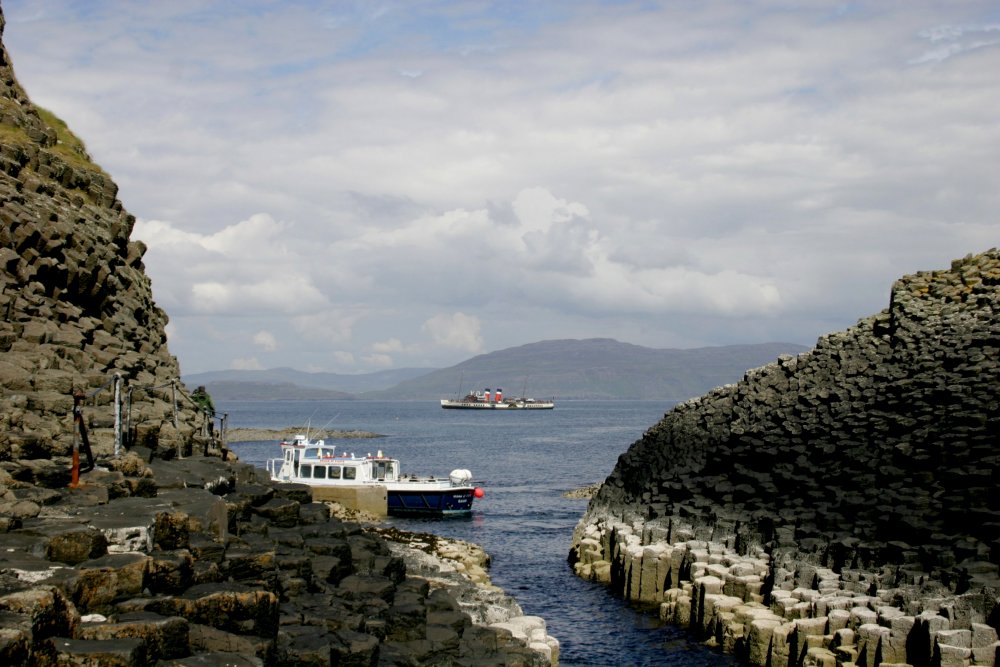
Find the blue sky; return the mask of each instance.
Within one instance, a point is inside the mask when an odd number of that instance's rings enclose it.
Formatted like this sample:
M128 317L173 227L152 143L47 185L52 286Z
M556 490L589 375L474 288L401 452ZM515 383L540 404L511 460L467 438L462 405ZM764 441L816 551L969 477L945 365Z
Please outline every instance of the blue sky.
M609 337L651 347L688 347L781 340L807 344L885 307L896 276L947 266L952 259L1000 245L1000 76L1000 10L995 2L744 2L170 2L4 0L5 41L20 81L34 101L64 118L119 185L123 204L138 220L133 235L149 245L145 260L158 304L170 314L169 345L186 373L225 368L293 368L353 373L408 366L448 366L482 352L553 338Z

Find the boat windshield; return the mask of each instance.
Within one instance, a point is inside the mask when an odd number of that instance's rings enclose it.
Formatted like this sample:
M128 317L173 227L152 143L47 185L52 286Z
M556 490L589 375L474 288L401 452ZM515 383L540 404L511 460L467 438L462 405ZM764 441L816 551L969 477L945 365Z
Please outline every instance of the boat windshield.
M394 481L396 478L395 466L393 461L371 461L372 478L381 481Z
M313 459L320 458L332 458L334 455L334 448L330 447L319 447L306 449L303 454L303 458Z

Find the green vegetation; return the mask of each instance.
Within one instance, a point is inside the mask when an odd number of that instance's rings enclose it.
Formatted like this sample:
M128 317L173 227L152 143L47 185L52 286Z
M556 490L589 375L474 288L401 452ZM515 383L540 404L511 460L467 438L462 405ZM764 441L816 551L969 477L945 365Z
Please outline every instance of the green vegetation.
M90 157L83 142L69 129L66 123L52 112L40 107L34 106L42 122L56 133L57 141L56 145L45 149L56 155L70 165L99 173L108 178L108 176ZM23 127L10 121L26 112L10 99L0 99L0 138L2 144L28 146L37 144Z
M42 121L56 132L57 138L57 144L51 149L71 164L104 173L102 169L93 162L86 149L84 142L75 135L63 120L50 111L36 105L36 109Z

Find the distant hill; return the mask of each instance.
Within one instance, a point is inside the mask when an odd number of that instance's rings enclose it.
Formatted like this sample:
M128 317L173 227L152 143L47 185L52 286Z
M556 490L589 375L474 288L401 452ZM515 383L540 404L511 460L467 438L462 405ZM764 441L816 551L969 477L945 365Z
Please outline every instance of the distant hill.
M354 394L390 388L403 381L425 374L436 369L426 368L402 368L363 374L312 373L288 368L277 368L265 370L223 370L184 375L181 380L191 389L203 385L214 398L225 400L223 392L234 400L247 400L246 392L257 394L262 398L306 400L310 398L344 398ZM296 389L320 390L307 397L300 390L294 395L289 394ZM253 385L242 389L237 385ZM338 395L327 395L330 391ZM269 390L273 395L267 397Z
M303 372L288 368L253 371L216 371L183 376L183 380L190 389L203 384L215 400L283 400L342 399L435 400L486 388L503 388L505 395L563 399L655 399L678 401L700 395L713 388L740 380L746 371L774 361L781 354L797 355L809 348L791 343L773 343L682 349L654 349L607 339L566 340L543 341L480 355L452 367L443 369L407 368L360 375Z
M192 390L197 386L204 386L214 401L283 400L315 400L356 399L355 395L345 392L301 386L289 383L247 382L234 381L221 381L198 385L185 385Z
M363 394L363 398L396 399L433 399L456 396L472 390L502 387L506 396L528 395L536 398L617 399L657 399L679 401L703 394L712 388L740 380L746 371L774 361L781 354L798 354L810 348L792 343L772 343L686 349L654 349L607 339L543 341L480 355L452 367L438 370L404 381L389 389Z

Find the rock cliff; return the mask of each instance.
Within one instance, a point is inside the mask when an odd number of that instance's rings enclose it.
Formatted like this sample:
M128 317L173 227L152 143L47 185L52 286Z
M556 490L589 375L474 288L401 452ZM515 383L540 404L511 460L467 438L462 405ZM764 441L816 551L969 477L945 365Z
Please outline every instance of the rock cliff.
M994 664L1000 593L1000 253L995 249L953 262L950 269L916 273L893 284L889 308L847 330L821 338L812 351L748 372L743 380L677 406L625 453L591 502L575 533L569 559L581 576L606 582L629 599L659 605L662 617L688 627L758 665L909 663L913 665Z
M84 148L60 120L33 105L17 81L5 49L0 49L0 354L0 460L68 455L72 447L73 392L85 394L84 411L97 450L109 443L114 392L109 384L116 373L121 377L120 395L130 421L127 436L147 446L189 450L206 421L176 382L180 376L177 360L167 350L165 331L167 316L156 306L142 262L145 245L129 239L134 221L116 197L118 187L89 157Z

